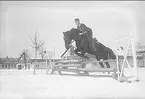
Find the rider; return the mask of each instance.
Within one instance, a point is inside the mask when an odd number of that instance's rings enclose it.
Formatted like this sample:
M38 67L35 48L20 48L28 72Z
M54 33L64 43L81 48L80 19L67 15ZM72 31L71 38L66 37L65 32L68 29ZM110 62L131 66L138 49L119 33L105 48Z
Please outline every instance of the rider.
M81 32L82 31L83 34L87 35L88 38L90 43L90 47L92 48L92 51L96 51L95 45L93 41L93 36L92 29L91 29L84 24L79 22L81 21L77 18L76 17L75 22L77 26L77 30L78 28Z

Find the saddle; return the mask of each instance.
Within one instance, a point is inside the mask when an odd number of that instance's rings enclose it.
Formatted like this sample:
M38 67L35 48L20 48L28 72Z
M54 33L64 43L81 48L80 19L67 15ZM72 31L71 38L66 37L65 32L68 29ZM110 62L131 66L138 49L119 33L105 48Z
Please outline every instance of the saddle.
M87 35L88 34L80 33L80 37L83 37L81 38L86 37L83 39L86 39L87 38L89 42L89 46L92 51L96 51L95 44L98 43L99 43L97 39L96 38L92 38Z

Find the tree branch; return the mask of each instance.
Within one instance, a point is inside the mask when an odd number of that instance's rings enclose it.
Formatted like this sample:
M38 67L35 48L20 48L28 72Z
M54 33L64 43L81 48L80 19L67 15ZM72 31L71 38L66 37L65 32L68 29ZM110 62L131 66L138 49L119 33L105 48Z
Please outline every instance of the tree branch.
M35 46L35 40L34 42L30 36L31 43L32 42Z

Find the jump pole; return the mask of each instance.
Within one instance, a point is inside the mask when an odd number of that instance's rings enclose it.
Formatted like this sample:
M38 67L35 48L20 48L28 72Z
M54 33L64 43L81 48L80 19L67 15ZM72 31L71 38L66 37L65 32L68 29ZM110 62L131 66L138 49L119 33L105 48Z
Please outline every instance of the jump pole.
M127 56L130 44L132 49L133 63L133 67L134 65L133 70L133 78L136 78L133 80L138 81L139 81L138 70L136 56L135 46L134 41L134 37L132 32L132 36L124 38L117 40L116 39L117 48L118 46L117 51L117 55L118 53L118 47L122 53L123 52L123 54L125 53L121 50L120 46L117 42L125 39L129 39L128 45L125 55L122 56L124 56L123 65L122 66L121 73L118 79L120 79L120 76L121 78L124 70L124 65L126 61L127 63L127 64L131 71L131 68L129 62L128 64ZM119 66L118 62L117 65Z
M131 40L132 50L133 56L134 70L134 76L136 77L135 80L138 81L139 81L139 76L137 63L136 54L135 45L134 41L134 37L132 37Z
M119 60L118 49L118 45L117 47L116 45L116 63L117 67L116 65L117 69L117 79L119 82L119 77L120 69ZM117 43L118 42L115 42L116 44L117 45Z
M127 59L127 55L129 50L130 42L130 41L129 39L128 45L126 51L126 53L123 53L125 52L121 49L120 45L116 42L117 45L119 49L123 54L124 60L123 58L123 63L121 67L123 67L121 69L120 78L122 75L124 70L125 62L126 62L128 67L130 71L131 74L131 67ZM126 38L127 40L129 38L130 40L129 36L128 38ZM126 39L124 38L122 38L124 39Z
M123 53L124 58L121 71L120 78L123 74L124 69L125 65L125 61L126 62L130 70L131 68L129 62L128 64L127 56L129 49L130 44L130 40L129 39L128 45L126 51L126 53ZM122 52L123 52L123 51L122 50Z
M117 42L116 44L121 52L122 52L124 57L127 55L125 54L127 53L128 53L130 42L128 43L127 52L126 53L124 53L124 52L121 48L119 44ZM128 60L125 60L127 64L129 67L130 69L131 67L129 63Z
M48 60L47 62L48 59L46 55L46 70L47 68L46 74L48 74Z

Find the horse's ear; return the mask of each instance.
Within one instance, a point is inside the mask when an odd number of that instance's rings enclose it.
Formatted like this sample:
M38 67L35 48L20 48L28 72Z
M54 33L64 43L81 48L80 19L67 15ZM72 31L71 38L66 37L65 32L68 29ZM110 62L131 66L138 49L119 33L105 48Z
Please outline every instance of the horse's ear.
M76 28L73 28L70 30L74 30Z

